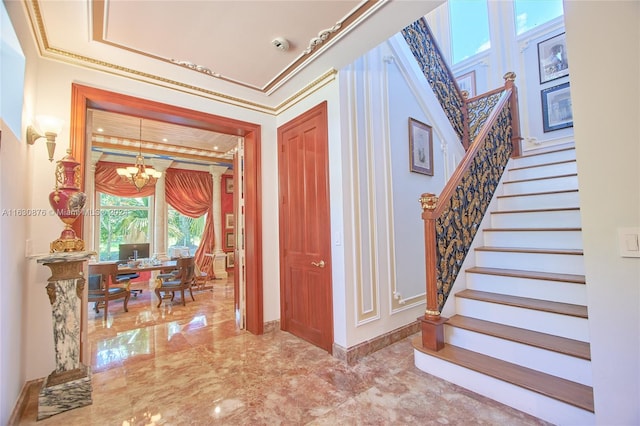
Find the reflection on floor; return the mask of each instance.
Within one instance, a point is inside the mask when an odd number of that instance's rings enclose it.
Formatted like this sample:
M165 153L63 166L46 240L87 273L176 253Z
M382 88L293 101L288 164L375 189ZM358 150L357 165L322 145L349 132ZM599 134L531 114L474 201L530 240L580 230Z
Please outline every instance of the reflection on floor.
M232 281L213 281L213 289L194 292L196 303L188 295L185 307L178 298L157 308L155 295L147 289L129 302L129 313L123 312L121 301L110 306L108 321L103 324L102 313L89 312L89 330L93 391L93 404L38 421L37 425L209 425L214 424L237 425L411 425L470 425L540 425L544 422L424 373L414 367L411 337L368 356L353 368L289 333L278 331L258 336L239 330L235 323ZM37 412L37 389L31 393L20 425L35 425Z

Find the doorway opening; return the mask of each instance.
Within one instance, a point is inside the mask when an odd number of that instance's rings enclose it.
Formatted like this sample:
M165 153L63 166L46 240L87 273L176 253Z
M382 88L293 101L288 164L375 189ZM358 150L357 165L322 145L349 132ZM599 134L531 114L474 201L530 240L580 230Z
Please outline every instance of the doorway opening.
M88 109L92 109L115 112L185 126L238 136L244 138L244 180L245 252L246 260L244 272L246 279L246 329L254 334L263 334L262 234L261 209L261 170L260 166L261 150L261 129L260 125L148 100L73 83L72 88L72 95L70 147L72 154L80 164L81 190L86 191L86 173L88 153L88 140L91 136L88 132ZM83 234L84 223L81 217L74 225L74 229L81 238L87 238ZM81 362L87 355L86 348L81 347ZM86 311L83 316L84 333L86 333ZM88 308L83 303L83 311Z

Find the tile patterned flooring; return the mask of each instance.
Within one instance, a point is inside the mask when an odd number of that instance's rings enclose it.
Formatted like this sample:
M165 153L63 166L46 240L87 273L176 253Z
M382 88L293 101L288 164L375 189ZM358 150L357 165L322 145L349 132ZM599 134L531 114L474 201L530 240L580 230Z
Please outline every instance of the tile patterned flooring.
M123 311L121 302L112 303L106 325L101 314L89 313L93 399L92 405L65 412L37 422L37 388L29 394L20 425L116 425L120 426L151 425L452 425L543 425L547 423L415 369L410 337L370 355L351 367L293 335L279 330L259 336L237 329L233 305L233 286L231 281L213 281L213 288L194 292L196 303L187 295L187 305L182 307L179 297L157 309L155 296L150 289L130 300L128 314Z

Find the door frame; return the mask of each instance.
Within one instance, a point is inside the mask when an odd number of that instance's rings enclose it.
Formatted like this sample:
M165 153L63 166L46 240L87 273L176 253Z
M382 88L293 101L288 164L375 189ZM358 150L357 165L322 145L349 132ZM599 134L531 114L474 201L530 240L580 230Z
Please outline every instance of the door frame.
M202 112L78 84L72 82L70 130L70 147L72 155L80 164L81 190L85 192L86 176L87 135L86 129L88 108L114 112L207 130L245 137L245 165L244 169L245 197L245 229L247 300L247 330L254 334L264 333L263 308L263 266L262 243L261 168L261 126L257 124ZM79 238L83 237L83 219L81 215L73 226Z

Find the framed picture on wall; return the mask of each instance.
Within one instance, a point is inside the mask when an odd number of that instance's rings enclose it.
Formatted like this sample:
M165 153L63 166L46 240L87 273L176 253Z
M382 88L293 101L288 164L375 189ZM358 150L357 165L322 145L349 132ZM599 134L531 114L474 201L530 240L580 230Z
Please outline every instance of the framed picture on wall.
M226 213L225 216L225 228L229 229L233 229L234 227L234 217L233 213Z
M460 90L468 92L468 98L473 98L476 94L476 86L475 71L471 71L464 74L458 77L457 77L456 81Z
M233 193L234 189L234 180L232 176L225 178L225 192L228 193Z
M424 123L418 121L409 117L409 145L410 171L413 172L433 176L433 152L432 127Z
M540 79L541 84L566 76L570 73L566 51L566 39L565 32L544 41L538 43L538 56Z
M226 268L231 268L235 266L234 252L230 252L226 254L226 262L227 260Z
M232 232L227 232L225 235L225 248L229 249L233 249L235 245L235 234Z
M542 98L543 128L544 132L548 132L573 126L572 104L570 95L569 82L542 90L541 94Z

